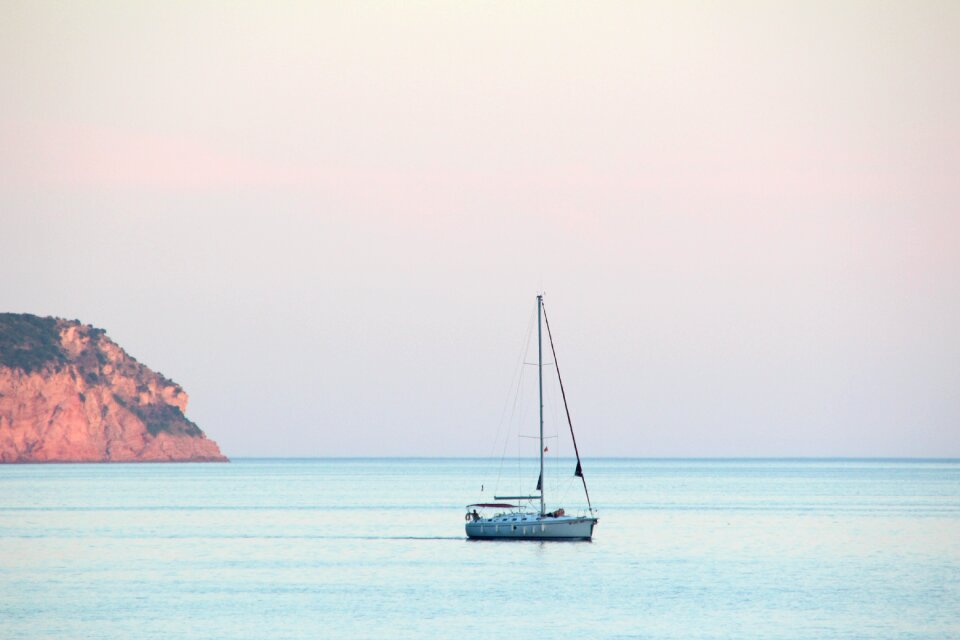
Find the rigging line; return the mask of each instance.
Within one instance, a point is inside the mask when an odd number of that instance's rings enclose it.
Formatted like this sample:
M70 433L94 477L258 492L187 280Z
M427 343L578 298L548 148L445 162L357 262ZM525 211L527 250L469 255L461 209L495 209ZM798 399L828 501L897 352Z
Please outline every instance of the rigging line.
M593 512L592 505L590 500L585 478L582 471L582 466L572 424L572 420L570 414L563 385L551 332L550 327L545 308L541 302L541 306L543 309L544 319L555 364L564 405L573 445L577 460L578 467L581 469L580 477L582 481L589 508L591 513Z
M515 379L518 387L524 375L523 365L529 345L529 338L533 321L533 315L532 311L528 318L528 323L526 331L521 336L521 343L524 347L520 350L519 361L515 366L513 373L510 379L511 383L505 398L495 439L491 449L491 458L496 448L496 443L499 441L500 431L504 425L508 407L510 407L510 400L512 395L514 400L514 408L516 405L517 393L513 384ZM509 393L512 388L514 393Z
M518 384L514 407L511 417L511 428L519 432L520 426L525 422L527 405L526 396L526 385L525 376L527 376L525 369L520 365L521 374ZM531 309L526 335L524 350L521 354L521 362L525 359L531 347L533 329L536 313ZM518 445L517 450L517 471L515 488L522 489L522 479L523 475L521 469L520 450ZM504 442L503 454L504 460L508 444L511 440L507 436Z
M510 416L505 422L502 418L498 425L497 434L491 452L491 456L496 447L496 443L499 438L501 428L506 426L502 451L495 484L495 492L499 487L499 483L501 479L507 446L510 440L509 435L509 424L513 421L517 407L524 374L524 368L522 364L526 357L529 346L534 314L532 310L528 317L528 325L522 340L524 345L521 351L518 363L515 370L516 384L513 389L513 403L510 412ZM509 404L510 394L508 393L501 418L505 417L507 408Z
M545 411L547 415L546 422L551 425L558 424L563 421L560 406L561 401L559 396L555 393L556 389L552 384L547 384L544 388ZM551 494L558 497L561 497L560 489L561 477L559 473L559 466L555 464L552 466L553 472L549 474L549 481L551 485ZM554 459L558 456L561 442L556 434L552 437L556 440L551 444ZM556 462L549 457L545 460L549 464ZM555 503L557 507L562 506L562 500Z

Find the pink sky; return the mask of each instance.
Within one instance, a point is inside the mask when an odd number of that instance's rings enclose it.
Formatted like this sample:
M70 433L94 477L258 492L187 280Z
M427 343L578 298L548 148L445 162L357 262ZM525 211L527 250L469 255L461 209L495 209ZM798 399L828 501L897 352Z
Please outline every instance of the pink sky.
M956 3L695 3L221 4L8 2L0 10L0 218L3 309L76 317L105 328L137 357L183 384L191 394L191 416L233 455L452 455L484 452L505 393L517 337L538 287L545 288L558 326L586 452L610 455L960 455L960 212L960 9Z

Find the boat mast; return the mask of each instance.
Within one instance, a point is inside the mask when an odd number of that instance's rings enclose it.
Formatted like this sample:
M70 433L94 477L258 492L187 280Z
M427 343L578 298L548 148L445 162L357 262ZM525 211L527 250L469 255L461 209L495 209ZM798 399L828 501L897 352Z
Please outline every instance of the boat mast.
M542 302L543 294L537 294L538 330L538 371L539 393L539 444L540 466L539 484L540 494L540 515L543 516L545 512L544 501L544 451L543 428L543 370L542 347L542 330L541 326Z

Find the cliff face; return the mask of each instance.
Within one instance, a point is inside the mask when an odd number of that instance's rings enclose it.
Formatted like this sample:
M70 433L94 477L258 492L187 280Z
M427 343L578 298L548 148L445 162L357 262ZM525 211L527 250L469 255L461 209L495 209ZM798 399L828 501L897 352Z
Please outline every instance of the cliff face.
M185 417L188 396L180 386L136 361L100 330L78 322L23 314L0 314L0 462L226 461L215 442L207 438L197 426Z

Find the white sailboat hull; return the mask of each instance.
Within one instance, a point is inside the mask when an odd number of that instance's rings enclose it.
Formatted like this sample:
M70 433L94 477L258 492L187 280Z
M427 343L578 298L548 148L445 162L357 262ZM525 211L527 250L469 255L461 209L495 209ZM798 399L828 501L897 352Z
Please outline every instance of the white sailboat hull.
M563 516L546 518L533 518L516 521L508 519L495 518L469 522L465 526L467 537L474 539L506 539L529 540L591 540L593 529L597 522L597 518Z

